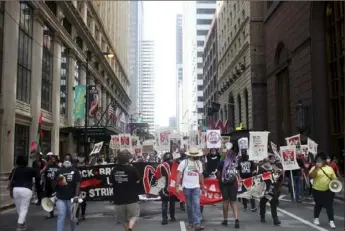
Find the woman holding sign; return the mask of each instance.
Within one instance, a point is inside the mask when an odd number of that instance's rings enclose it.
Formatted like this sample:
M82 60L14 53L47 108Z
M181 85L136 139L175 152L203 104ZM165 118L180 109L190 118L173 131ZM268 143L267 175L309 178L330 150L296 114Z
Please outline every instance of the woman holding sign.
M312 180L313 178L312 193L315 202L314 211L314 225L320 225L319 216L323 206L326 210L329 221L330 228L336 228L334 222L334 212L333 207L334 197L334 193L329 189L329 185L331 181L337 179L336 175L334 171L331 167L327 165L327 154L321 152L316 155L316 164L310 171L309 175Z

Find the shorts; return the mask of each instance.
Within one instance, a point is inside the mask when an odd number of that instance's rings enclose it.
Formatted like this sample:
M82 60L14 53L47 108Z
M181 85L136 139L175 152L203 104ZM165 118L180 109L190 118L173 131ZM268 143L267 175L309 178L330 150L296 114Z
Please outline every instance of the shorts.
M238 188L237 183L233 184L220 184L220 189L222 196L223 201L237 202L237 198Z
M131 220L135 220L139 218L140 214L140 210L139 203L137 202L135 203L119 205L115 205L115 210L117 220L122 224L126 224L127 223Z

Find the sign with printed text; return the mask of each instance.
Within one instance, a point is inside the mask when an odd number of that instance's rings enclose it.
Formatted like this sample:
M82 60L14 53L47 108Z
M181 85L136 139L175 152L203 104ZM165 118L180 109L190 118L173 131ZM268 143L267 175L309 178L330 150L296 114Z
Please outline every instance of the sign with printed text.
M94 145L93 149L90 154L90 155L94 155L99 153L101 150L104 142L103 141L95 144Z
M129 134L120 134L120 149L126 149L130 151L131 149L131 135Z
M318 154L317 153L318 144L314 141L312 139L308 138L307 143L308 147L308 151L314 155Z
M112 149L120 149L120 136L118 135L111 135L111 139L109 144L109 148Z
M283 168L285 171L299 169L299 167L297 161L297 157L296 146L283 146L281 147L280 147L281 163L282 161Z
M267 153L268 147L268 138L269 132L265 131L260 131L258 132L249 132L249 148L248 150L249 160L258 161L263 160L263 159L268 157L268 151Z
M207 141L206 146L208 149L215 148L221 148L222 144L221 130L207 130L206 139Z
M169 131L160 131L159 134L159 145L161 150L170 150L169 135L170 137L171 132Z

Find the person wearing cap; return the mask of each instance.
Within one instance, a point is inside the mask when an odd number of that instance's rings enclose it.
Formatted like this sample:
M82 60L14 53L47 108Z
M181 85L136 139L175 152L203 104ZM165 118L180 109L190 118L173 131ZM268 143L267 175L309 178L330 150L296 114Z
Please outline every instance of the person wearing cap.
M57 156L51 152L50 152L46 155L48 159L47 166L43 174L44 178L44 189L43 189L45 198L46 197L52 197L52 196L54 193L53 183L57 172L60 168L58 164ZM53 218L54 216L54 209L53 212L52 210L47 218Z
M224 226L228 225L228 215L229 203L232 208L234 214L235 220L235 228L240 228L237 201L238 183L236 169L237 166L236 161L236 154L233 149L233 144L229 141L225 146L226 155L224 160L221 160L218 166L217 171L217 177L219 181L219 186L221 191L223 202L223 216L224 220L221 224Z
M193 228L197 231L205 229L201 224L200 199L200 190L204 195L206 192L204 182L202 163L198 158L203 156L203 152L197 148L193 147L186 153L187 159L181 161L178 167L178 171L176 181L176 193L179 194L180 192L180 187L182 187L184 195L186 199L187 210L188 220L188 229Z

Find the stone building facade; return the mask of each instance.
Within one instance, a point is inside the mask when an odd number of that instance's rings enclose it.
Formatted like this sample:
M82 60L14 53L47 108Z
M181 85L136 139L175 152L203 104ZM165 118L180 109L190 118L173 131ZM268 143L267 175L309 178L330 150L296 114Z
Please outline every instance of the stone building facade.
M228 119L230 123L229 131L242 124L244 128L259 130L265 129L266 125L266 105L263 103L266 99L266 87L264 79L264 40L263 17L263 2L237 1L219 1L217 7L217 19L218 67L218 88L220 95L219 100L221 105L219 113L219 119L223 121Z
M127 62L127 57L122 57L118 55L112 40L107 31L103 26L103 21L92 2L72 1L31 1L25 2L13 1L1 2L0 16L2 24L0 28L1 32L1 77L0 126L0 173L7 173L12 169L15 157L19 155L28 155L31 142L36 140L39 116L43 113L42 130L43 134L42 151L46 152L51 151L58 154L77 153L76 140L71 133L62 132L61 128L83 126L85 121L81 119L77 120L73 118L74 102L74 87L81 84L95 85L98 90L98 112L103 115L108 105L112 102L116 102L119 117L128 117L128 112L131 101L128 95L129 91L129 81L127 77L127 68L121 64ZM119 131L125 129L124 120L119 121L109 124ZM92 56L86 69L86 51L91 52ZM101 52L113 53L113 57L106 57ZM95 123L91 118L89 122L90 126Z
M203 88L204 96L204 115L208 118L208 108L212 106L212 102L218 102L219 97L217 83L217 52L218 54L217 47L217 19L215 16L212 22L211 27L205 39L203 63L203 83L204 90ZM218 117L215 113L213 116L212 114L212 119L216 119ZM208 119L205 120L207 126Z
M296 130L296 105L299 100L308 108L307 121L307 129L304 134L319 143L318 150L324 150L341 158L341 153L344 149L344 125L345 121L344 104L345 93L344 68L344 2L293 2L267 1L265 5L265 20L264 18L266 57L267 106L268 120L268 129L271 133L270 137L275 142L281 145L285 143L284 137L296 134L300 131Z

